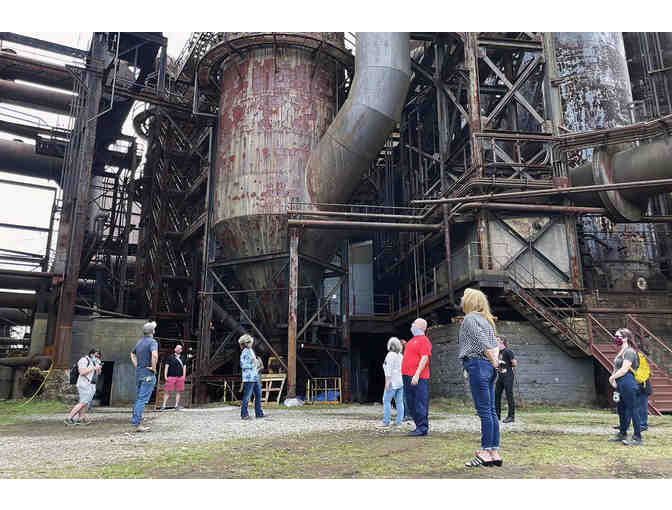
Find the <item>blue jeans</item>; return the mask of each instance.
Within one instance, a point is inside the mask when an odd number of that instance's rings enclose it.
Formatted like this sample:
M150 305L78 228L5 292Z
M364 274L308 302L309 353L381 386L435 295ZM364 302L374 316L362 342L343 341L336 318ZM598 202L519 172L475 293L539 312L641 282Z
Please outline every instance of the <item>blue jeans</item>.
M632 373L628 372L623 376L616 380L618 392L620 393L620 402L623 404L618 406L619 414L619 418L620 434L625 436L632 420L634 430L633 437L637 439L641 438L641 432L640 411L637 405L638 386Z
M391 402L393 398L396 406L396 418L395 422L397 425L401 424L404 416L404 391L403 387L397 388L395 389L390 387L390 389L384 391L383 399L384 411L383 424L390 424L391 408Z
M478 358L464 361L463 365L468 374L469 384L475 407L481 421L481 445L482 449L491 450L499 449L500 443L500 437L499 422L496 414L494 392L495 370L489 361Z
M156 381L156 377L153 371L146 368L136 369L136 398L133 409L132 421L132 425L137 427L140 423L142 419L142 414L145 406L151 397Z
M409 413L415 422L416 430L423 434L428 434L428 402L429 398L428 389L428 379L424 379L420 378L417 385L411 385L412 376L403 375L402 378L404 382L404 393L409 409Z
M260 417L264 416L261 406L261 385L259 381L243 382L244 387L241 405L241 418L248 417L248 405L252 392L254 392L255 417Z
M648 395L645 390L642 390L640 384L640 388L638 391L636 399L638 400L636 405L639 413L640 427L644 427L648 428Z

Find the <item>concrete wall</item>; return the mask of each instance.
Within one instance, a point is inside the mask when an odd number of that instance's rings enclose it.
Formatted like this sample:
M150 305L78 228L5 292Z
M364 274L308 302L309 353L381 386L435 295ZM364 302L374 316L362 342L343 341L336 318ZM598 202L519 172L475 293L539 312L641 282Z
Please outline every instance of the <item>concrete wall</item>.
M48 314L44 313L36 313L34 317L33 324L31 330L31 340L29 354L43 354L45 346L47 331Z
M135 371L130 359L129 354L142 335L142 325L147 321L138 319L97 318L86 320L73 320L72 347L71 365L82 356L87 354L90 348L95 347L101 350L103 362L114 362L110 406L134 401L136 395L135 380Z
M8 367L0 366L0 400L8 399L12 390L12 368Z
M591 359L572 359L553 344L528 322L498 321L497 326L499 335L506 338L518 361L516 374L518 381L516 390L524 401L556 403L560 404L585 403L593 404L597 399L594 381L593 363ZM433 350L430 365L430 397L444 396L471 399L462 375L462 366L457 357L458 350L457 337L459 325L452 324L429 329L428 335L433 345Z

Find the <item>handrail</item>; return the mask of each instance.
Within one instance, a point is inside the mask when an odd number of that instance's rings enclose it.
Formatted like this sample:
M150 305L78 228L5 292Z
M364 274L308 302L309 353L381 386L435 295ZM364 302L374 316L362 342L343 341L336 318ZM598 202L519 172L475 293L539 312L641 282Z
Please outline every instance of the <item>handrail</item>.
M656 341L656 343L669 353L672 354L672 350L652 333L642 324L629 313L626 317L627 321L632 321L652 339Z

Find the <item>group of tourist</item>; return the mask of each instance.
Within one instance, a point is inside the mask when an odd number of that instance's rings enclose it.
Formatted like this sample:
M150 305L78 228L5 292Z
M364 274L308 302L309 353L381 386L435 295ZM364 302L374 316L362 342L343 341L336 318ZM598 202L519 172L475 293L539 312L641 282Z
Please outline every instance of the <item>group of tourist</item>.
M137 432L149 432L151 428L142 424L144 408L153 393L157 380L158 344L153 335L158 324L154 321L143 324L143 336L136 344L130 355L131 361L135 368L136 398L134 403L131 421L132 429ZM102 373L102 367L100 351L93 347L87 356L81 358L76 365L79 375L76 385L79 396L79 402L73 407L65 421L67 425L85 424L89 423L85 415L86 411L92 404L93 398L96 392L97 378ZM163 404L160 410L165 410L170 393L175 393L175 409L180 410L180 394L184 389L184 383L186 375L186 368L181 358L182 346L177 344L173 353L166 361L164 375L166 382Z
M501 396L505 391L508 405L508 414L503 423L515 422L514 369L518 364L513 351L507 347L505 340L497 336L495 320L491 313L487 297L479 290L469 288L464 291L460 305L464 315L458 334L458 357L462 364L476 410L481 422L481 447L465 465L471 467L503 465L500 449ZM382 427L390 427L391 401L395 401L397 412L395 423L400 425L405 412L409 413L417 427L408 435L425 436L428 432L428 400L429 362L432 346L425 333L428 323L418 317L411 326L412 337L401 352L404 341L392 336L387 343L388 353L383 364L385 378L384 405ZM647 429L648 397L651 393L650 382L637 380L635 375L641 363L633 333L627 329L618 329L613 341L621 347L614 361L614 370L608 381L620 394L618 404L619 422L617 435L609 441L618 441L630 446L642 445L641 432ZM626 435L631 421L635 432L629 441Z
M503 466L500 451L501 394L506 391L509 415L502 421L509 423L515 420L515 403L513 393L515 354L507 348L505 340L497 336L495 321L485 293L468 287L464 292L460 305L464 315L458 334L458 353L481 426L481 445L466 467ZM407 341L392 336L387 343L387 353L383 365L385 378L382 428L391 427L391 405L393 400L396 408L395 424L400 425L406 416L416 424L408 436L427 436L429 429L428 417L430 364L432 345L426 334L427 321L417 317L410 326L412 337ZM650 381L637 381L635 375L640 365L640 358L634 336L629 329L619 329L612 340L620 347L609 382L617 391L619 420L618 433L609 441L618 441L631 446L642 445L642 431L647 429L648 397L651 392ZM133 429L145 433L149 428L141 424L143 410L155 387L159 345L153 337L157 322L148 322L143 327L143 335L129 356L136 369L136 397L131 422ZM263 363L253 350L254 338L247 333L239 338L243 391L241 406L241 420L249 420L248 402L254 395L255 418L264 418L260 379ZM69 425L88 422L85 414L95 394L97 378L102 370L99 350L94 348L77 362L79 402L73 407L65 421ZM180 357L182 348L179 344L165 366L166 391L161 410L165 410L169 393L176 392L176 410L179 410L180 393L184 388L186 369ZM628 441L627 432L632 421L634 430L632 438Z

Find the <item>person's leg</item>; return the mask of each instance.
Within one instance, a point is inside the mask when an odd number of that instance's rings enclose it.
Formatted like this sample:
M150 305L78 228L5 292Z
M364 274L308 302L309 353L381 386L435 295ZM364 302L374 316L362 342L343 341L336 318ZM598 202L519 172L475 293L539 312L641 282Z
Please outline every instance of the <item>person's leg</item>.
M170 394L164 386L164 389L163 402L161 408L164 409L166 408L168 399L169 399L169 394Z
M175 394L175 408L177 409L179 406L180 399L181 395L181 393L176 391Z
M498 450L500 445L500 436L499 421L495 412L494 403L494 382L491 382L488 387L488 394L490 402L490 407L492 422L491 444L490 448L494 450ZM493 370L493 377L494 375L494 368Z
M645 390L641 388L640 384L638 388L636 400L636 411L639 415L640 427L644 430L648 429L648 396Z
M428 402L429 398L428 393L428 379L424 379L420 378L416 387L415 404L415 410L416 430L424 435L428 434Z
M625 406L622 393L621 392L622 389L620 385L617 380L617 391L619 392L620 396L619 402L617 404L617 410L619 417L619 435L624 437L627 432L627 428L629 424L626 424L625 417Z
M253 387L254 396L255 402L255 416L258 418L263 417L264 415L261 405L262 395L261 389L261 385L259 381L255 381Z
M388 425L390 424L391 406L391 401L395 391L390 388L389 390L384 390L383 399L384 414L383 415L383 424ZM398 402L397 405L398 407Z
M415 423L415 390L416 386L411 385L411 376L403 375L404 387L404 391L406 398L406 403L408 406L407 414Z
M633 423L634 432L633 437L638 439L641 438L641 433L639 417L636 407L636 385L634 381L634 377L630 374L626 374L618 380L618 386L620 390L620 398L623 403L624 415L624 419L620 429L621 435L625 436L632 420Z
M243 394L241 404L241 418L246 418L248 415L248 405L251 393L252 393L254 382L243 382Z
M628 416L630 416L633 424L633 438L641 440L641 428L640 413L637 405L638 403L637 396L638 386L632 374L626 374L623 378L627 378L625 385L628 389L627 394L627 398L625 402L626 410L626 420L629 426Z
M507 376L503 382L504 389L506 393L507 403L508 407L507 414L507 418L515 419L515 412L514 389L514 376ZM499 411L496 415L500 416ZM501 393L500 398L501 400Z
M490 376L485 365L490 363L484 360L476 359L470 361L467 368L470 388L476 410L481 421L481 448L484 450L491 447L493 432L493 418L490 407L489 386L489 382Z
M501 398L504 387L501 376L497 380L495 390L495 402L496 416L501 420Z
M145 406L150 398L155 385L156 379L153 375L144 375L138 379L138 387L136 401L134 405L132 425L138 427L142 419L142 414Z
M81 407L86 405L86 404L82 402L78 402L71 410L68 416L68 420L73 420L75 416L79 414Z
M406 388L407 384L405 378L408 376L402 376L403 387L404 391L403 399L404 407L404 420L410 420L412 419L408 402L407 397L408 390Z
M398 426L401 424L404 416L405 416L404 398L404 391L403 387L399 387L401 388L396 389L394 398L397 410L397 413L395 422Z

